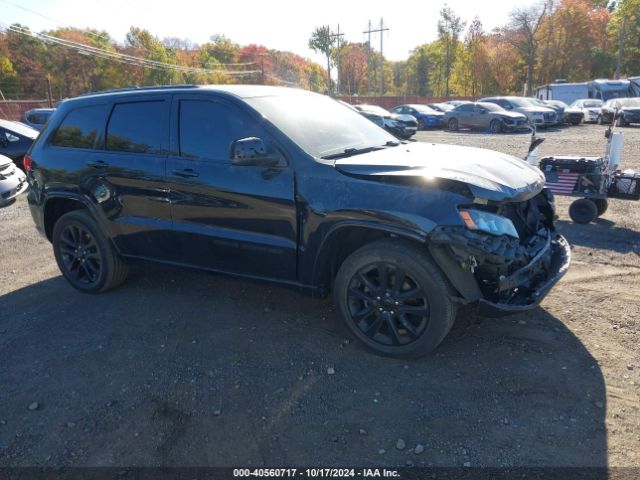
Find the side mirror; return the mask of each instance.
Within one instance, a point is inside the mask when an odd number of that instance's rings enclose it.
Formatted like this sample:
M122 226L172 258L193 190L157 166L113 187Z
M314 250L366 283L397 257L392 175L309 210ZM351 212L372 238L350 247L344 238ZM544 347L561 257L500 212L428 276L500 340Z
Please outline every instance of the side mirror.
M244 166L257 166L268 167L283 166L284 160L279 154L269 154L263 140L257 137L248 137L234 141L231 146L231 157L233 165Z

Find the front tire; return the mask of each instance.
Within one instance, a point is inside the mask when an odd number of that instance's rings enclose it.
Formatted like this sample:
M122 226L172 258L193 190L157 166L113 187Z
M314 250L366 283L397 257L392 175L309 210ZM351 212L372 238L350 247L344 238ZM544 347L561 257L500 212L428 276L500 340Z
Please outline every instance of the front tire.
M52 240L54 254L60 270L68 282L75 288L86 293L94 293L103 292L113 288L124 282L128 273L128 266L118 254L112 244L102 233L96 223L86 210L76 210L62 215L55 224L53 231Z
M448 122L448 127L449 131L457 131L459 127L458 120L455 118L451 118Z
M407 242L395 239L378 241L361 248L349 256L342 264L336 277L334 289L334 300L341 317L348 329L363 343L378 354L399 358L420 357L431 352L439 345L451 328L455 320L456 308L450 297L448 282L423 249Z
M576 223L583 224L587 224L595 220L598 216L598 208L596 204L593 200L584 198L576 200L570 205L569 214L572 220Z
M491 133L496 134L501 133L503 129L502 121L495 119L491 121L490 125L490 129Z

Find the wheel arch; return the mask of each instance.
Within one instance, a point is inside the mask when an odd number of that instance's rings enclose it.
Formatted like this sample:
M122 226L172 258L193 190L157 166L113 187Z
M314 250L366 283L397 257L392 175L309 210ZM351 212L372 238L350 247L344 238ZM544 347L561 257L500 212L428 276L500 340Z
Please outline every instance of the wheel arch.
M335 277L341 265L348 256L363 246L381 239L397 237L417 244L424 245L426 240L426 235L418 232L402 228L365 222L348 222L335 225L328 231L319 247L313 266L311 283L318 288L313 289L318 292L318 296L326 296L332 288Z
M85 198L80 195L64 192L66 193L55 193L47 195L44 205L43 214L43 221L46 237L51 242L54 226L58 219L63 215L71 211L84 209L88 211L95 220L102 232L105 233L103 226L97 217L94 206Z

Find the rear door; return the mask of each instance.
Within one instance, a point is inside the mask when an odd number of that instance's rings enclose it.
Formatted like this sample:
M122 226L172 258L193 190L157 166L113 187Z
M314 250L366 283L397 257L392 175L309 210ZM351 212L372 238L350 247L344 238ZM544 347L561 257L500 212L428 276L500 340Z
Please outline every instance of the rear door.
M294 198L294 170L275 140L261 125L262 120L241 106L226 99L212 95L203 96L186 95L175 97L172 109L172 151L167 170L171 183L171 207L176 245L173 261L217 270L256 276L292 280L296 279L297 225ZM238 166L231 162L231 146L234 141L248 137L260 137L270 151L282 154L285 161L282 166L270 168L259 166Z
M155 259L165 259L171 249L171 221L167 180L165 173L168 147L168 123L171 97L166 95L145 95L140 97L130 96L104 106L107 121L95 140L96 148L87 155L80 184L81 188L100 208L116 245L123 254Z

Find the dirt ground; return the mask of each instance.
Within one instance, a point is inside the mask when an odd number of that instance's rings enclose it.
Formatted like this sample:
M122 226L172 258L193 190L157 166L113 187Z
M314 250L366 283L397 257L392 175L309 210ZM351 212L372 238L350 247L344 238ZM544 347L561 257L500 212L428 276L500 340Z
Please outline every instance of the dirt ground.
M342 466L640 466L640 203L612 201L608 212L593 225L575 225L568 218L569 199L558 198L559 226L574 248L572 269L536 311L497 319L479 318L472 310L461 312L452 331L434 355L415 361L396 361L370 354L346 335L330 302L309 299L287 290L188 270L150 265L136 266L124 287L96 297L75 292L60 276L49 243L36 233L24 198L0 211L0 466L283 466L287 465ZM605 145L602 126L581 126L545 132L541 153L601 155ZM527 136L431 131L418 133L418 140L480 146L522 156L528 143ZM640 170L640 128L626 128L623 166Z

